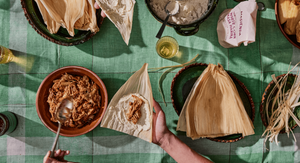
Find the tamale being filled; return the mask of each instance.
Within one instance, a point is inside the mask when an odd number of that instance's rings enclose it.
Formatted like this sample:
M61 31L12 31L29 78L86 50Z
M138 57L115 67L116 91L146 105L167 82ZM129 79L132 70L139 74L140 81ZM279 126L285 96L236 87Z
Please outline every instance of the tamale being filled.
M235 134L241 134L245 136L254 134L253 125L245 109L236 87L230 76L227 73L220 64L217 65L209 64L195 83L185 102L178 120L177 130L186 131L186 135L194 140L203 137L207 137L212 138Z

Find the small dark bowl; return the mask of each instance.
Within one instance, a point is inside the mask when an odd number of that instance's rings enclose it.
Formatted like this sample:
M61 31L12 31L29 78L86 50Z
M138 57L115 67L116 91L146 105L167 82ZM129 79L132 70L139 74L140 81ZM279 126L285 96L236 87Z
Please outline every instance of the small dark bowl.
M178 71L178 72L175 76L172 81L171 88L171 97L173 106L178 116L180 115L182 108L189 93L197 79L202 73L208 65L206 64L200 63L196 63L185 67ZM250 93L244 84L240 81L234 76L231 73L227 72L230 76L235 84L240 96L243 103L246 111L252 122L253 123L254 122L255 114L255 108L253 100ZM244 138L241 134L232 134L234 135L230 135L222 137L212 138L207 138L213 141L225 143L228 143L235 142Z
M284 30L284 24L286 23L282 24L280 23L279 16L278 4L278 0L276 0L275 5L275 14L277 23L280 30L284 36L291 44L300 49L300 43L297 42L296 35L290 35L286 34L286 32Z
M100 89L101 103L100 112L96 113L94 119L88 124L87 124L81 128L74 128L62 126L60 133L60 135L69 137L73 137L77 136L82 135L91 131L100 124L106 110L108 102L108 97L106 88L104 84L100 78L96 74L90 70L86 68L77 66L66 66L68 67L63 67L49 74L43 81L39 87L36 97L36 109L39 117L43 124L50 130L56 134L58 127L58 123L53 122L50 120L51 116L49 109L49 105L47 101L49 94L49 88L51 88L53 84L53 80L58 79L65 73L77 76L82 76L86 75L93 81L97 84Z
M196 34L199 30L199 27L201 23L202 23L209 17L216 7L217 4L219 0L209 0L209 4L206 13L197 20L196 21L186 25L172 24L167 22L167 25L174 28L175 30L179 35L188 36ZM150 0L145 0L145 2L147 6L148 9L154 18L161 23L165 22L155 14L150 5Z
M57 44L65 46L69 46L81 44L87 41L93 37L96 33L92 33L91 31L86 31L76 30L75 28L75 33L74 37L70 36L67 31L67 30L61 27L57 33L55 34L51 34L48 30L46 25L43 20L42 16L36 3L34 0L21 0L22 7L24 11L24 13L29 23L36 32L46 39ZM96 14L97 16L97 23L99 30L104 20L104 18L100 16L101 10L97 10Z
M265 90L263 94L260 106L260 113L262 121L265 127L269 126L268 125L265 109L265 102L274 86L275 85L273 79L268 85ZM296 75L292 74L289 74L288 77L287 85L286 85L288 89L290 89L295 79ZM297 127L297 125L295 121L291 118L289 120L289 128L290 126L292 130ZM297 113L296 116L299 120L300 116L300 108L299 106L295 108L294 114ZM286 75L287 74L283 74L281 75L276 77L277 81L278 80ZM285 133L285 130L283 130L279 133ZM298 113L299 115L299 116L297 115Z

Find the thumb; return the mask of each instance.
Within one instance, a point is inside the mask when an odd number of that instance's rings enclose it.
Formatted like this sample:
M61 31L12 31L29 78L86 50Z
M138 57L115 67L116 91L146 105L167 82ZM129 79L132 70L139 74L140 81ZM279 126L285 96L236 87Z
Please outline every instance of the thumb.
M43 160L43 163L46 163L47 161L50 157L51 152L49 151L48 151Z
M48 151L45 157L48 157L46 158L50 157L51 151Z
M153 106L156 113L160 113L158 112L162 111L161 107L158 102L157 103L153 97Z

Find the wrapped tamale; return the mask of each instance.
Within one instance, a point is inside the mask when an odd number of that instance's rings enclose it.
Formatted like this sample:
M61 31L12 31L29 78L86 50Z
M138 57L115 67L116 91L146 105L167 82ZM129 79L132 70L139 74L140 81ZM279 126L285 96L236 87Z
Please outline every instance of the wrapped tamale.
M290 6L291 0L279 0L278 3L278 9L279 19L281 24L285 23L289 17Z
M149 142L152 142L152 119L153 109L152 92L151 85L147 69L148 64L144 64L142 68L134 73L126 82L116 93L111 100L104 115L103 119L101 123L101 127L104 127L118 131L123 132L128 134L142 139Z
M47 11L43 4L42 4L40 0L36 0L36 2L41 13L45 24L47 25L47 28L51 34L56 33L57 33L59 29L61 26L60 24L53 19L52 19L50 15Z
M288 12L288 17L284 26L284 31L289 35L295 35L296 33L296 27L297 23L300 21L300 2L297 0L292 0L291 4L290 2L289 14Z
M298 43L300 43L300 21L299 21L296 26L296 38Z
M96 12L93 6L95 2L94 0L35 0L38 6L43 18L49 32L53 34L57 32L60 26L66 28L70 36L75 36L74 29L85 30L90 30L93 32L98 32L99 30L97 25Z
M234 134L241 134L245 136L254 134L253 125L245 109L236 87L230 76L227 73L220 64L216 65L210 64L208 66L197 80L194 85L185 102L178 121L177 130L186 131L186 135L194 140L203 137L214 138Z
M124 0L120 1L108 0L96 0L97 4L99 5L106 15L114 24L118 29L123 39L127 45L128 45L132 28L132 24L134 8L135 0Z

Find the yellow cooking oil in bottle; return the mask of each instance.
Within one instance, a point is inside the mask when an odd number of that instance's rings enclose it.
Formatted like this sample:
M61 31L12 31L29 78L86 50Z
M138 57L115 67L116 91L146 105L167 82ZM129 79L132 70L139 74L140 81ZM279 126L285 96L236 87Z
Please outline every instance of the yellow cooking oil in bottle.
M156 44L156 50L159 55L164 58L171 58L175 56L178 52L179 50L179 46L176 40L172 37L169 36L165 36L158 40L158 42Z
M0 45L0 64L3 64L13 61L14 57L13 53L7 48L4 47Z

